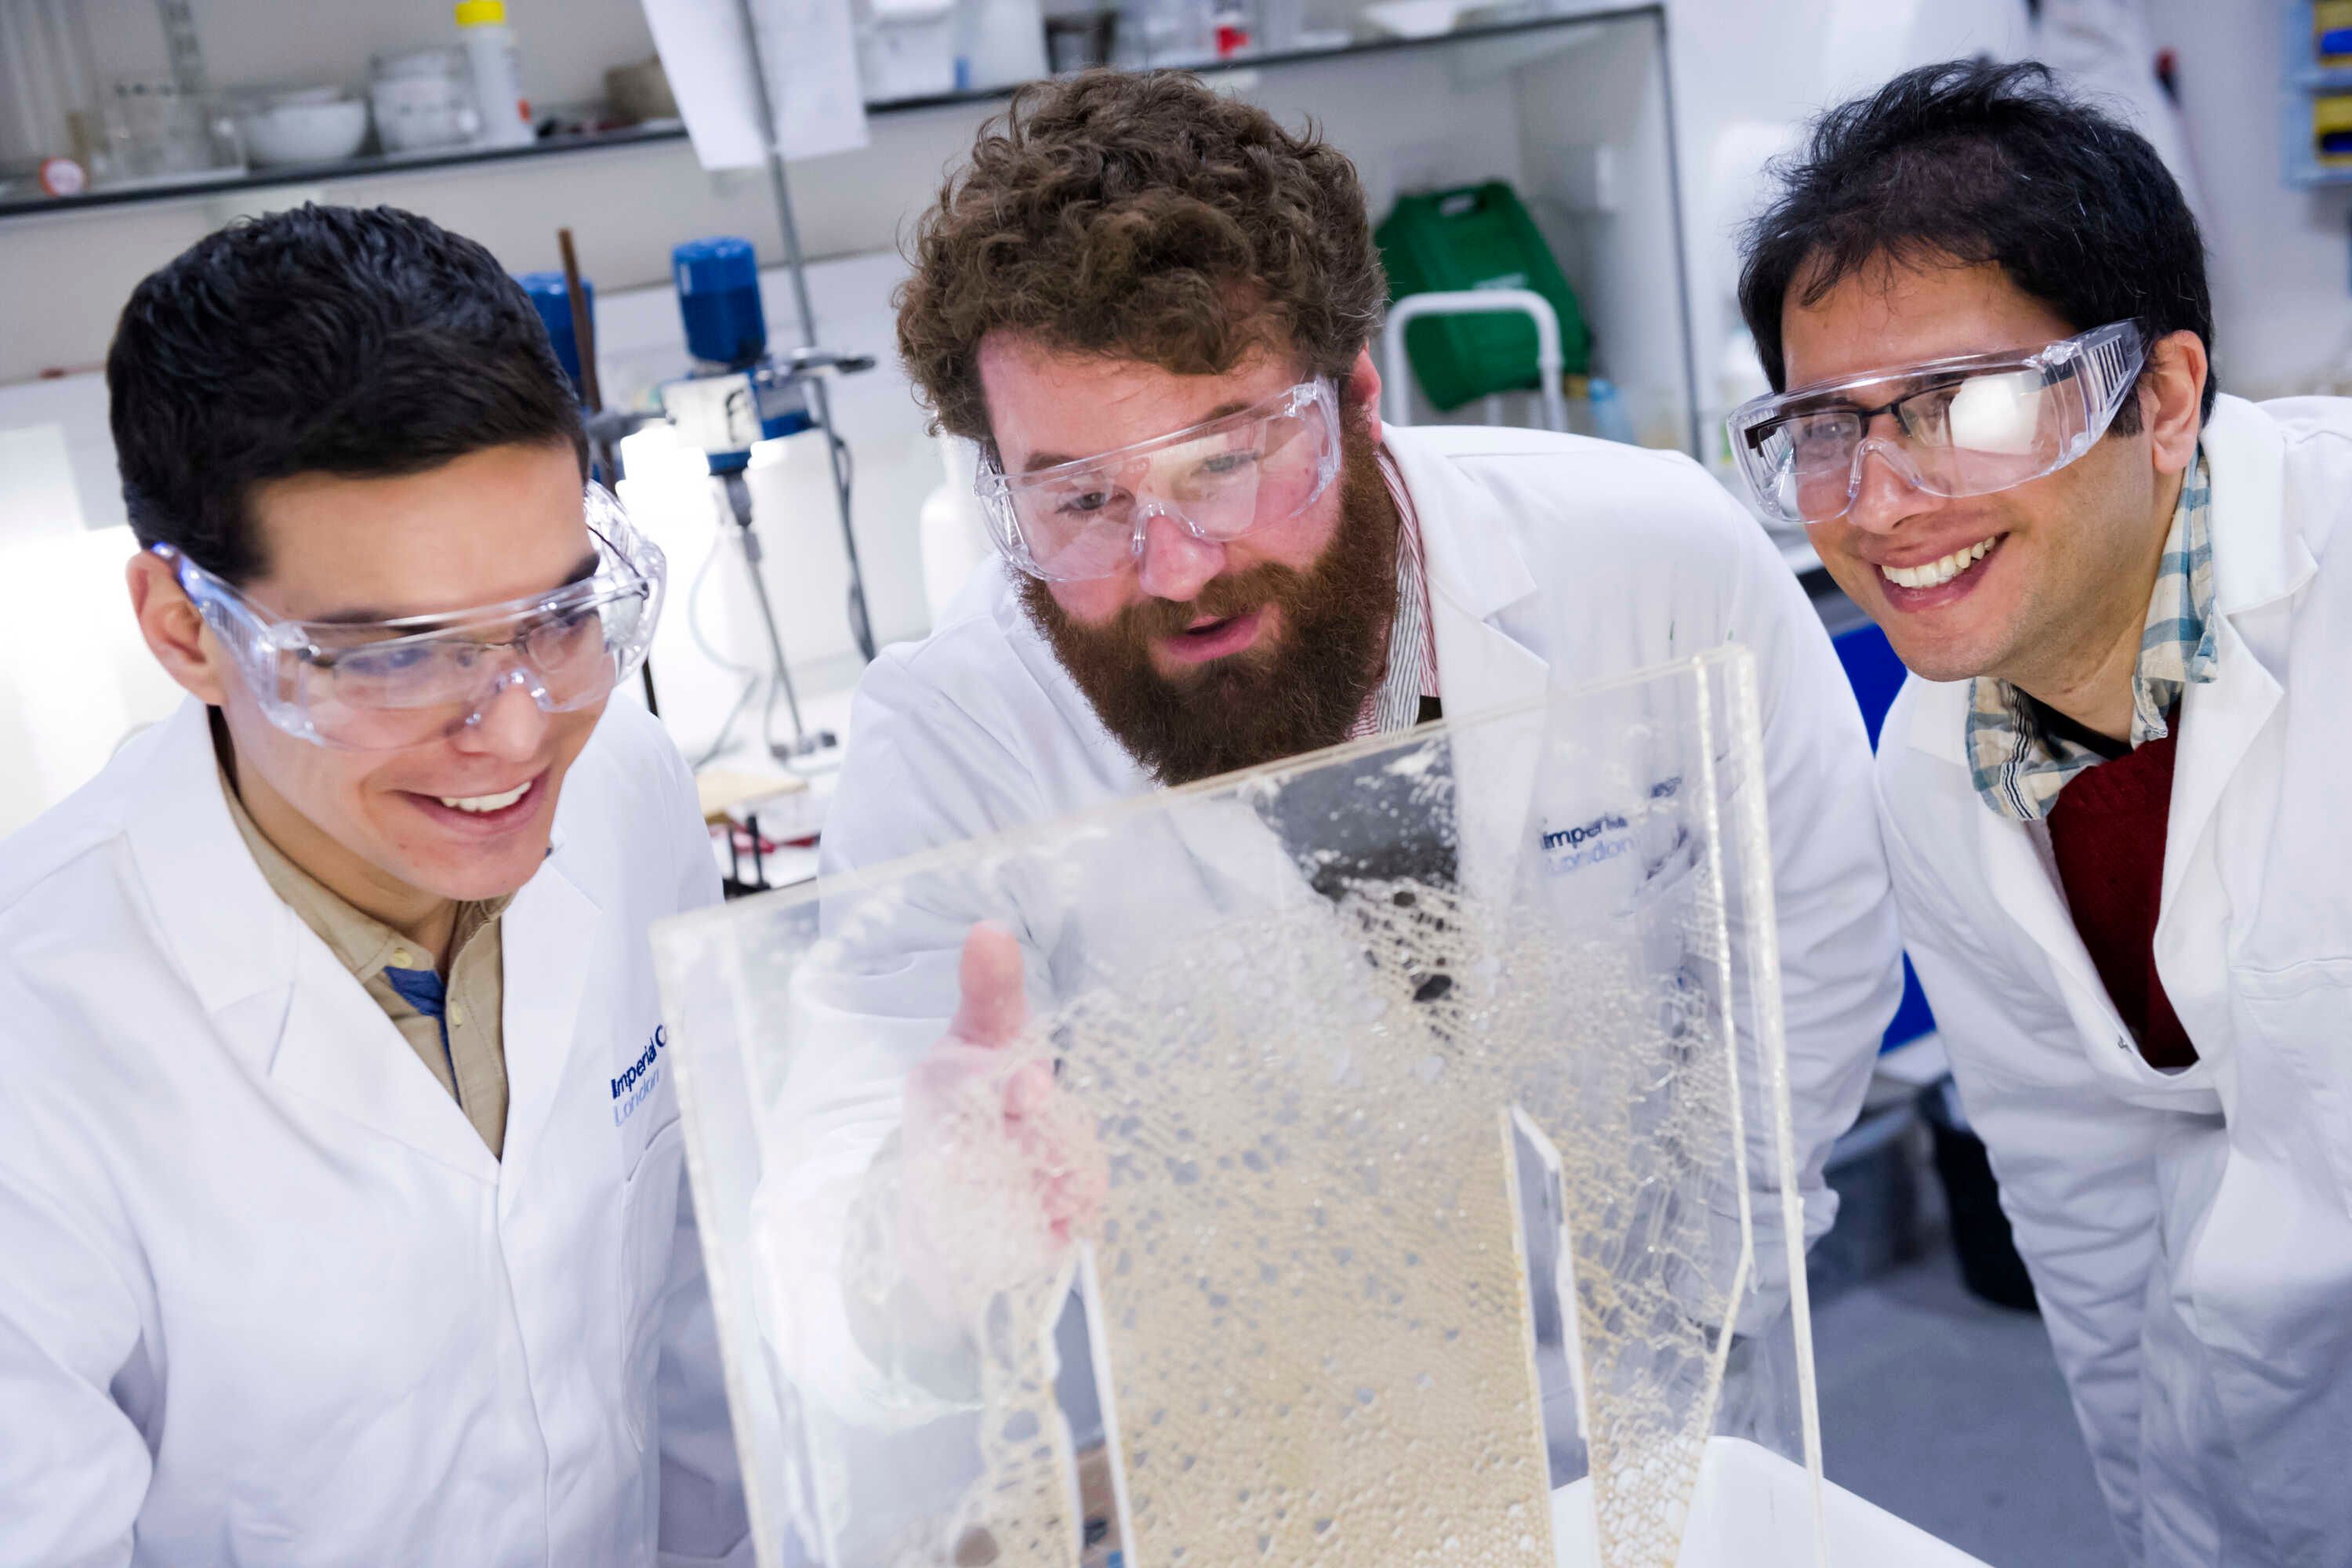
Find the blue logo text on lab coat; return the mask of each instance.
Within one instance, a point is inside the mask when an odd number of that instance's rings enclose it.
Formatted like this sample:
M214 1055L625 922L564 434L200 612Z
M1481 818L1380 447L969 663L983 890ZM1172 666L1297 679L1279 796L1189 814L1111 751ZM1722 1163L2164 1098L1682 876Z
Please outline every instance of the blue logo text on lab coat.
M1566 828L1542 831L1539 841L1547 861L1554 873L1576 870L1623 856L1633 847L1626 816L1605 809L1591 819ZM1678 774L1654 782L1648 788L1648 801L1653 804L1671 800L1680 792L1684 779Z
M1622 837L1629 825L1625 817L1607 812L1587 822L1568 828L1543 832L1540 841L1547 858L1554 871L1572 869L1618 857L1630 847L1630 838Z
M615 1127L623 1124L649 1096L661 1079L659 1055L667 1047L667 1026L657 1026L640 1057L620 1075L610 1080L614 1106L613 1117Z

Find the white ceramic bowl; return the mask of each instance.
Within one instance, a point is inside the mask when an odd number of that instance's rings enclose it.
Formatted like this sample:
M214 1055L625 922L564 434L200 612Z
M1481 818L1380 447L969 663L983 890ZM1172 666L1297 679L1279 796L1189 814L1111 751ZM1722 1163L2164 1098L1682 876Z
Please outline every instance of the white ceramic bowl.
M1453 30L1460 17L1477 0L1381 0L1363 8L1360 18L1380 33L1408 39L1422 39L1440 37Z
M365 100L349 97L310 101L304 98L250 105L239 114L238 123L250 163L265 166L331 162L352 157L366 140L370 111Z

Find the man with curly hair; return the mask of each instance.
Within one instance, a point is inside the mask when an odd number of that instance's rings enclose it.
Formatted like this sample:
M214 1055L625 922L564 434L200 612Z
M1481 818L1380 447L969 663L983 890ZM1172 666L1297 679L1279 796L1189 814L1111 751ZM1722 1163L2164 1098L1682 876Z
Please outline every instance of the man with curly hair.
M901 353L940 431L979 444L983 500L1001 560L980 573L926 641L885 650L860 688L842 787L823 842L825 869L843 872L1445 715L1465 716L1740 642L1758 658L1790 1048L1810 1234L1827 1228L1834 1205L1820 1177L1828 1143L1854 1116L1901 980L1887 883L1869 811L1869 748L1850 689L1807 597L1751 517L1686 457L1524 429L1383 429L1370 353L1387 291L1358 176L1339 149L1181 75L1095 72L1027 90L983 134L918 226L898 312ZM1002 1044L1023 1017L1022 976L1067 971L1084 910L1016 929L909 915L906 985L961 1002L944 1037L957 1047ZM903 1061L876 1078L875 1115L920 1120ZM1060 1223L1083 1220L1093 1184L1040 1177L1038 1196ZM1173 889L1102 889L1105 900L1181 897ZM1031 1136L1043 1172L1063 1157ZM1595 864L1580 876L1637 874Z

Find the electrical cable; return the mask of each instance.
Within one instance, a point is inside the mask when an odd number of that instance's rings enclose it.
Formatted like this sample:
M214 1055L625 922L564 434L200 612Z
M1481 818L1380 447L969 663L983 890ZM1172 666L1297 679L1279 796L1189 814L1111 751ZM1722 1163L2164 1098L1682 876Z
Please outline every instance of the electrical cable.
M861 568L853 537L845 539L848 578L846 592L846 612L856 647L869 659L874 656L875 643L870 622L870 607L864 591ZM852 504L856 477L854 455L847 442L827 425L826 432L837 459L836 471L842 515L845 520L853 516Z
M713 507L714 537L711 549L706 554L689 587L686 601L686 616L688 632L700 653L722 668L745 678L744 683L710 746L691 763L691 768L698 772L726 750L743 710L762 682L763 677L753 668L740 664L715 649L705 634L701 615L701 595L704 585L720 552L728 547L727 531L730 524L718 517ZM772 710L773 696L772 691L766 707Z

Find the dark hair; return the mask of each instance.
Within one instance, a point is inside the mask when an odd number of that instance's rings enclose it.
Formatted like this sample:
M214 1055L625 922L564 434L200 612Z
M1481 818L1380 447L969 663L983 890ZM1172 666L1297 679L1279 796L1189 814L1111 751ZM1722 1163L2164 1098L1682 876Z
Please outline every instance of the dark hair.
M168 542L198 565L236 583L266 570L246 505L255 485L309 472L377 478L420 472L475 451L513 444L571 445L586 473L585 437L574 395L529 298L484 247L405 211L308 205L221 228L141 281L121 314L107 361L111 425L130 521L142 545Z
M1842 280L1875 262L1991 264L2081 332L2128 319L2152 340L2185 328L2212 348L2213 324L2200 233L2178 185L2147 141L2116 119L2058 89L2042 64L1953 61L1916 68L1821 116L1803 153L1773 166L1783 186L1775 204L1747 228L1739 303L1772 387L1786 390L1781 315L1793 284L1802 283L1800 304L1817 305ZM2114 426L2126 434L2139 427L2137 402L2126 401ZM2209 372L2201 411L2210 417L2216 383Z
M1223 373L1255 347L1299 356L1312 374L1342 377L1375 329L1387 289L1354 165L1310 126L1293 135L1265 110L1216 93L1188 74L1094 71L1023 89L1002 118L982 129L968 163L949 177L911 238L911 276L896 296L901 356L939 430L982 441L991 434L977 363L981 340L999 329L1031 335L1055 348L1140 360L1185 374Z

